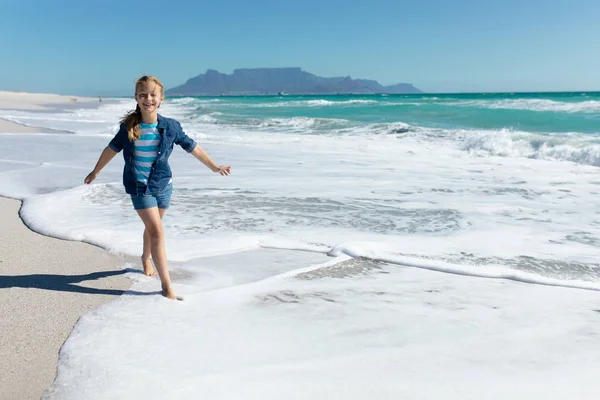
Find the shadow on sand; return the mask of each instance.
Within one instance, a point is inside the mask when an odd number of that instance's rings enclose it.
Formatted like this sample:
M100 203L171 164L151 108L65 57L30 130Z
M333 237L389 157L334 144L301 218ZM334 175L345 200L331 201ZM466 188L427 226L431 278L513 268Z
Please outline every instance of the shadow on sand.
M160 294L160 291L152 292L143 292L127 290L111 289L101 289L82 286L76 284L86 281L91 281L111 276L122 275L129 272L141 273L141 271L130 269L123 269L121 270L95 272L83 275L36 274L26 275L16 275L12 276L0 275L0 289L16 287L69 292L75 292L89 294L98 294L119 296L126 293L129 295L153 295Z

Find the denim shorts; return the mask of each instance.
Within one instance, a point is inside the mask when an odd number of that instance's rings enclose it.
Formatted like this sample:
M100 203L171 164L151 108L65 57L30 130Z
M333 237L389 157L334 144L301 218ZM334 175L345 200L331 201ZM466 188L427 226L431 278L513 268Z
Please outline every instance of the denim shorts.
M172 183L169 183L165 191L159 195L155 196L151 194L137 195L131 195L131 199L135 210L139 210L151 208L156 207L163 209L167 209L169 207L172 193ZM143 193L145 190L145 186L138 186L139 190L139 193Z

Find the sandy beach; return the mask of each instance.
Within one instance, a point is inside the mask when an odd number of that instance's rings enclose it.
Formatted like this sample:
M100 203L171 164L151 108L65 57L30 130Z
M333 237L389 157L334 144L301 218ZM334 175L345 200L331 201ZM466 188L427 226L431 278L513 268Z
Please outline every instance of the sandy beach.
M0 109L29 110L42 110L47 109L52 106L69 105L76 103L98 101L98 99L75 96L67 96L54 94L34 93L20 92L0 91Z
M72 107L76 105L84 107L95 107L98 103L98 99L75 96L66 96L54 94L45 94L20 92L0 91L0 109L15 110L34 110L41 111L56 107ZM0 119L0 133L55 133L59 132L49 129L23 125L4 119Z
M0 319L2 323L2 334L0 338L0 399L7 400L38 399L54 379L59 350L80 316L122 294L131 284L123 275L122 265L127 261L89 244L55 239L35 233L26 227L19 216L20 201L0 197L0 290ZM4 92L0 92L0 109L30 109L41 110L47 105L70 104L83 99L69 96ZM0 133L29 133L44 131L38 128L24 126L5 120L0 120Z
M31 127L15 123L11 121L0 119L0 133L41 133L39 132L46 133L51 130L41 128Z

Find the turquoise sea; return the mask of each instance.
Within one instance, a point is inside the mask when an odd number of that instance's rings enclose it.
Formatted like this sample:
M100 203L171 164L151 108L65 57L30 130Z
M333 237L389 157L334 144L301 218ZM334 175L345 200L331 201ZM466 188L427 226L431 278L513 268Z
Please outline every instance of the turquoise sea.
M195 98L201 105L196 108L197 116L210 115L214 117L214 123L264 127L269 120L288 119L301 116L312 121L314 132L343 133L350 129L371 124L387 124L400 122L416 127L446 129L477 129L496 130L509 129L517 131L541 133L598 133L600 92L574 92L570 93L501 93L397 95L272 96Z

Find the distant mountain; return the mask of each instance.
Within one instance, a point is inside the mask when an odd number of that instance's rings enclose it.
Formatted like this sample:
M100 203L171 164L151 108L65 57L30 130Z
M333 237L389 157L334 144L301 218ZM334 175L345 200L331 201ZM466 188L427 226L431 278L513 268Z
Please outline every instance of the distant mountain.
M401 83L384 87L375 80L353 79L349 76L328 78L319 76L303 71L298 66L290 68L256 68L236 69L229 75L210 69L204 74L199 75L190 79L184 84L167 90L166 95L196 96L233 95L269 95L281 93L293 94L400 94L423 93L409 83Z

